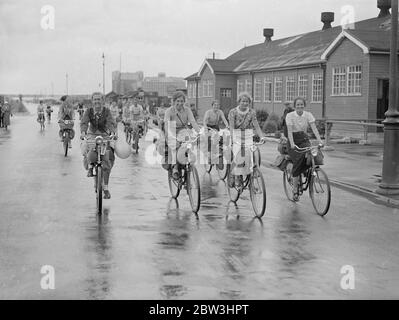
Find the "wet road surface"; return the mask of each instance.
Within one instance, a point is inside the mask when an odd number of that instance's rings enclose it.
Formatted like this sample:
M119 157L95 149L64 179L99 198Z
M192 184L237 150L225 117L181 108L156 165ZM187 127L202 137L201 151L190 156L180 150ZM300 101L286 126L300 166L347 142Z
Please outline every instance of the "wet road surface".
M297 205L287 201L283 190L281 173L272 169L262 168L267 188L267 212L261 221L254 219L247 190L238 202L238 208L228 204L227 190L215 171L207 174L199 167L203 202L197 218L191 211L187 195L183 191L178 204L170 198L166 172L158 165L150 165L144 158L145 146L152 143L141 141L141 152L124 160L117 158L111 177L110 188L112 198L105 201L105 212L101 219L96 214L95 194L92 180L86 177L79 148L79 121L75 123L76 136L69 156L64 158L58 135L58 124L53 120L42 133L33 116L14 116L9 132L0 131L0 299L356 299L399 298L399 219L398 210L379 205L336 188L332 188L332 203L329 213L323 219L316 214L306 193ZM55 271L55 290L43 290L40 285L43 276L40 272L43 265L52 265ZM341 289L341 268L345 265L353 266L355 273L355 289Z

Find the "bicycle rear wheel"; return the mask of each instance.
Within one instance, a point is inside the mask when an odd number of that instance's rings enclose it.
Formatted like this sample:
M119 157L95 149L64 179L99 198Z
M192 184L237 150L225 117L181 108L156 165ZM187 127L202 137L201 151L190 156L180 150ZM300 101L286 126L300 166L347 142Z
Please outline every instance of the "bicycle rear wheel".
M201 198L200 191L200 187L199 178L197 170L194 166L190 166L188 171L187 174L187 191L192 209L193 212L196 213L199 211Z
M284 189L287 199L293 202L294 202L293 195L293 178L290 172L286 169L283 172L283 183Z
M170 191L172 198L177 199L180 193L179 180L175 180L172 176L172 169L169 169L168 172L168 182Z
M64 155L66 158L68 154L69 144L69 136L67 132L65 132L65 136L63 142L64 151Z
M266 188L263 176L259 169L255 167L250 177L249 186L250 196L255 216L260 218L264 215L266 207Z
M330 206L331 198L331 190L329 181L327 176L325 172L320 168L316 167L312 173L311 178L309 189L309 194L314 208L319 215L324 216L328 211Z
M100 165L96 170L96 188L97 206L97 210L98 214L101 214L102 212L102 202L103 198L102 189L102 183L103 175L102 168Z

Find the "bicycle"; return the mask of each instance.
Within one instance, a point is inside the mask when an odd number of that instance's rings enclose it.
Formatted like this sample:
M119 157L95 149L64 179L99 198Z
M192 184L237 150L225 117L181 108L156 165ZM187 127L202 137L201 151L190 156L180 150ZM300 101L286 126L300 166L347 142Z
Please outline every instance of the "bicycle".
M331 190L329 180L327 175L319 166L315 164L315 158L322 146L322 145L301 148L296 147L296 150L301 153L306 153L308 161L310 160L310 167L303 173L299 176L298 189L298 194L301 195L309 188L309 195L316 213L322 216L326 215L329 209L331 200ZM283 184L285 193L289 201L296 202L293 197L294 186L293 185L293 178L291 173L292 161L288 156L286 159L288 163L283 172ZM323 198L324 196L324 205L318 206L318 197Z
M47 122L50 123L51 119L51 113L54 111L50 110L47 110Z
M136 153L138 153L139 145L139 140L142 136L144 134L145 128L144 130L145 122L144 120L134 121L133 125L131 137L132 145L133 149L135 149Z
M184 151L185 163L177 163L179 171L179 176L176 180L173 176L173 170L171 165L169 165L168 172L168 182L171 195L173 199L177 199L179 195L182 188L184 187L187 191L189 198L191 207L193 212L197 214L200 208L201 197L199 177L198 172L193 162L193 155L192 150L194 143L196 143L200 135L193 136L189 134L189 140L177 138L178 143L180 149Z
M110 142L117 139L117 136L112 135L107 138L101 136L97 136L94 140L90 140L86 138L82 138L87 141L89 151L94 150L97 155L97 159L94 165L94 172L93 174L95 178L95 189L96 195L97 213L102 214L103 189L103 168L102 164L103 158L106 152L106 151L110 144Z
M59 123L61 127L62 133L62 139L64 154L64 155L66 158L68 154L68 150L72 139L70 134L70 130L73 130L74 122L73 120L60 120Z
M218 154L221 152L225 152L230 155L230 148L226 147L227 144L225 143L221 146L220 147L221 140L222 138L224 142L230 134L228 128L222 129L218 131L212 128L207 127L209 128L208 129L211 133L211 141L213 141L214 137L214 135L218 135L218 142L219 152L217 153L218 157L217 161L212 157L214 156L210 154L205 165L204 164L206 173L210 173L215 163L219 162L219 157L224 155ZM219 165L215 165L220 179L224 181L227 176L227 164L223 164L223 169L219 169ZM208 145L207 142L206 145Z
M229 196L231 201L235 204L238 200L240 196L247 187L249 189L250 197L255 216L258 218L262 218L265 212L266 208L266 188L264 180L263 175L260 170L260 152L257 145L265 144L265 140L261 140L260 142L256 142L248 148L246 148L246 152L248 149L251 153L252 161L252 168L251 172L244 177L242 175L238 175L240 182L237 186L234 180L237 176L232 174L231 171L232 169L231 164L227 164L227 168L228 172L227 177L227 187ZM237 144L241 144L241 142L234 142ZM257 200L261 200L260 201L259 205Z
M45 120L44 111L43 113L39 113L38 116L37 122L38 121L40 125L40 129L42 132L45 128Z
M126 139L126 141L130 146L132 139L132 128L129 122L123 122L124 126L124 130Z

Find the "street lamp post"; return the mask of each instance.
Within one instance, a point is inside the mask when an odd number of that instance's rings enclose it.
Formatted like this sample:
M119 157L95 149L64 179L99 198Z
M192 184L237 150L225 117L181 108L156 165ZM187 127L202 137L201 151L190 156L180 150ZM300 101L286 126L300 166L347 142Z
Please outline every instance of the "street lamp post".
M103 93L105 97L105 57L104 52L102 56L103 60Z
M66 74L66 95L68 95L68 74Z
M397 44L398 22L398 0L392 0L391 3L392 12L391 17L391 35L390 58L389 100L389 108L385 114L386 118L383 122L384 126L384 148L382 174L382 180L376 192L380 194L399 194L399 109L397 97L398 95L397 88Z

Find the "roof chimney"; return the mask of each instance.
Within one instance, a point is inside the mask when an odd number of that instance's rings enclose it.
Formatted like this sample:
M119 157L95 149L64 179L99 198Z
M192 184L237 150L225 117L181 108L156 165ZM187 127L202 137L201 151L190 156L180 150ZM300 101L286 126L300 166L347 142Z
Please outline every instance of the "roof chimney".
M380 12L378 16L378 18L385 17L390 15L390 11L389 10L391 7L391 0L377 0L377 6L380 10Z
M321 22L323 22L323 26L322 30L324 30L328 29L332 27L331 24L334 20L334 12L322 12L321 15Z
M274 29L272 28L264 28L263 30L263 34L265 38L265 43L268 43L272 41L271 39L274 34Z

